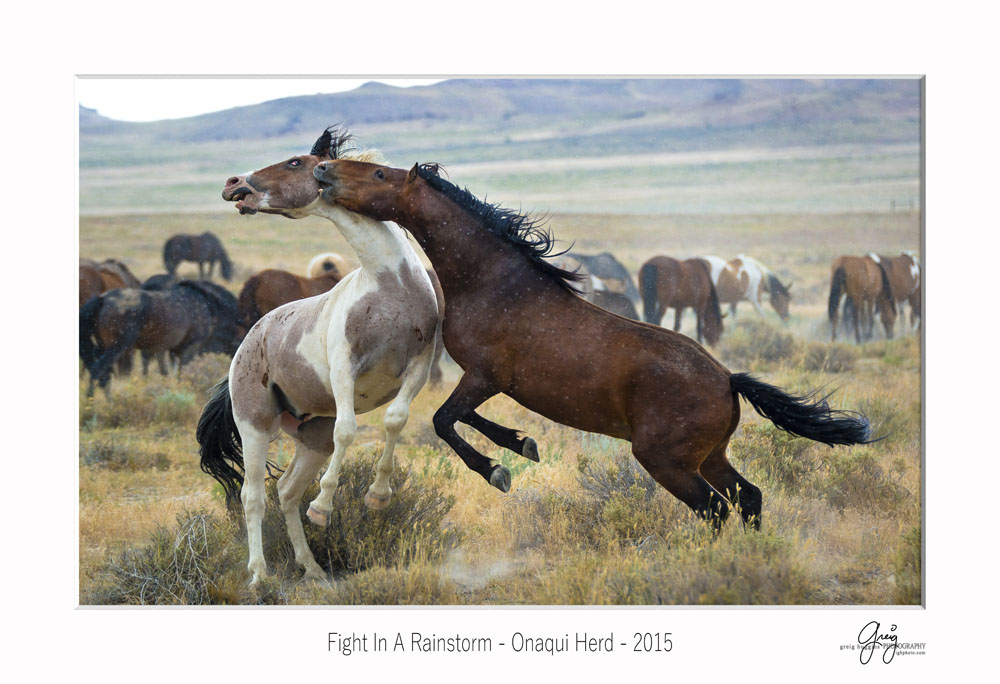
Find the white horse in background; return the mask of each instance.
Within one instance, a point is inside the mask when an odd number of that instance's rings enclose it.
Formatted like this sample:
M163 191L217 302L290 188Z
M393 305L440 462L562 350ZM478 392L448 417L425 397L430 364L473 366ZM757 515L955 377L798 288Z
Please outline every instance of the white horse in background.
M239 491L246 518L252 587L267 573L262 540L268 444L282 428L296 443L293 459L278 481L279 500L297 561L309 579L327 579L307 545L298 507L304 492L328 457L331 463L320 480L320 492L311 503L306 516L315 524L327 525L342 461L357 432L356 416L388 403L384 421L386 443L364 503L371 509L382 509L390 503L394 445L409 416L409 405L426 382L440 332L440 303L427 273L402 230L394 224L375 221L322 201L312 170L321 161L337 157L349 136L327 129L308 155L298 156L263 169L228 179L222 198L236 202L241 213L277 213L292 218L318 215L333 221L356 254L361 267L346 273L333 289L321 295L291 302L268 313L252 327L233 359L227 380L219 384L204 410L198 428L202 469L220 481L232 502Z

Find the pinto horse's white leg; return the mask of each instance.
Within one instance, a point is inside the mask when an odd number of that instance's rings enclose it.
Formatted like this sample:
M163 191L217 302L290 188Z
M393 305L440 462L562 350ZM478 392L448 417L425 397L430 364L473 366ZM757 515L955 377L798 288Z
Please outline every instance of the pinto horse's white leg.
M241 491L241 498L246 520L249 550L248 570L251 574L250 587L254 586L266 573L266 564L263 553L262 526L265 508L265 497L266 462L270 433L255 429L251 424L241 421L237 417L237 426L242 440L244 467L244 481Z
M318 564L307 543L299 510L303 493L316 475L328 454L312 450L297 441L293 460L278 481L277 487L281 509L285 516L286 526L294 551L296 562L305 569L305 579L326 581L326 574Z
M349 363L331 365L335 370L330 374L337 411L333 434L334 450L329 466L321 479L321 491L310 504L307 515L310 521L324 527L328 522L333 506L333 498L339 479L339 473L344 455L356 437L357 427L354 405L354 378L347 372L336 372L338 368L351 368Z
M376 468L376 477L365 497L365 503L368 508L374 510L384 509L389 503L392 493L389 480L394 466L393 454L396 441L408 418L410 405L428 379L433 353L433 344L427 354L414 360L406 371L399 392L387 409L384 420L385 434L385 446Z

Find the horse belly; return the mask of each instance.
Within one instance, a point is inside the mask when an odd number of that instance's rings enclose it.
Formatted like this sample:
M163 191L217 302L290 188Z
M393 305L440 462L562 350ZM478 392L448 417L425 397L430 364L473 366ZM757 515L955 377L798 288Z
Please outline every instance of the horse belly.
M395 398L399 391L403 380L394 374L390 370L383 367L359 377L355 383L355 413L360 414L368 412L385 404Z

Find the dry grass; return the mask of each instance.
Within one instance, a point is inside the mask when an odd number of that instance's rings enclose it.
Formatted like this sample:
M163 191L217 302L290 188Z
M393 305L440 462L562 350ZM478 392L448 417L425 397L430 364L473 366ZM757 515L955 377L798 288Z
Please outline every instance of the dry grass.
M464 426L459 430L481 453L505 462L513 474L513 491L502 495L469 470L435 435L430 420L461 372L448 364L445 386L420 392L397 450L397 461L414 493L453 505L436 507L419 539L402 525L372 533L383 541L395 534L405 552L367 551L354 563L331 564L337 580L329 586L298 583L298 571L288 563L280 523L268 538L272 576L256 594L247 590L245 539L239 525L227 517L219 486L199 469L194 426L209 387L226 371L227 358L202 357L177 378L131 376L112 380L112 400L85 398L86 379L80 381L80 602L375 604L909 604L920 603L920 344L914 334L860 345L829 343L824 302L830 254L916 247L915 223L905 216L846 216L812 217L553 217L555 233L586 253L605 249L609 224L616 235L614 251L633 272L651 254L719 253L718 244L753 254L794 281L792 319L784 326L770 310L762 321L744 304L714 352L735 370L751 370L769 382L797 392L825 386L836 406L864 411L883 440L866 447L832 449L781 433L744 405L742 422L731 443L731 460L764 494L763 531L748 532L733 518L716 539L691 512L638 469L626 443L557 425L500 396L482 406L484 416L527 432L539 442L540 464L509 454ZM222 237L238 266L233 288L256 267L279 266L301 271L314 252L347 250L329 224L274 217L82 218L81 256L121 256L143 278L158 271L160 244L170 233L211 229ZM344 469L343 507L348 535L379 519L363 508L361 493L370 480L369 461L381 444L381 409L359 417L361 429ZM287 464L293 444L282 436L272 446L272 458ZM837 235L836 245L803 236L821 228ZM330 547L321 530L311 530L314 542ZM406 519L404 509L381 523ZM411 514L416 503L399 495Z

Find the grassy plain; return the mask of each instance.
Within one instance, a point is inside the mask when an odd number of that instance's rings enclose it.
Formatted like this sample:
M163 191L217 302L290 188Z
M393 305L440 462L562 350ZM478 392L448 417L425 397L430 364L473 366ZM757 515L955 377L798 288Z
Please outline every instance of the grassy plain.
M478 450L507 464L513 475L512 492L503 495L470 471L434 434L430 419L462 372L448 364L444 386L425 388L416 400L396 453L398 469L408 471L405 501L437 501L444 515L414 521L394 507L382 522L408 524L412 530L390 548L367 539L341 539L349 548L368 543L364 560L338 565L332 586L303 585L276 540L267 551L274 578L256 595L247 590L245 536L227 513L217 485L199 470L194 428L209 387L226 373L228 358L202 356L178 377L114 378L111 401L85 398L86 379L80 376L79 520L80 524L80 603L643 604L918 604L921 599L921 353L919 336L898 326L895 340L876 339L863 345L830 344L824 313L831 258L839 254L920 250L917 213L864 213L696 214L552 214L549 224L556 236L584 254L611 250L633 273L655 253L675 256L752 254L793 284L792 318L784 327L769 308L763 320L743 304L714 351L733 371L751 370L767 381L797 392L820 387L836 388L835 405L866 412L885 439L868 447L834 449L785 435L743 404L743 418L731 444L731 461L764 493L764 528L749 534L733 519L715 540L687 508L638 471L624 442L565 428L498 396L483 405L483 415L531 434L540 444L540 464L513 457L469 429L462 432ZM162 271L161 246L172 233L211 230L221 237L235 263L234 293L246 277L264 266L303 271L310 257L321 251L351 252L330 223L318 220L231 214L158 213L81 216L80 256L123 259L141 279ZM370 460L381 446L381 409L359 417L360 433L348 458L337 510L361 527L377 523L350 486L370 480ZM292 442L282 435L272 446L272 458L287 464Z

